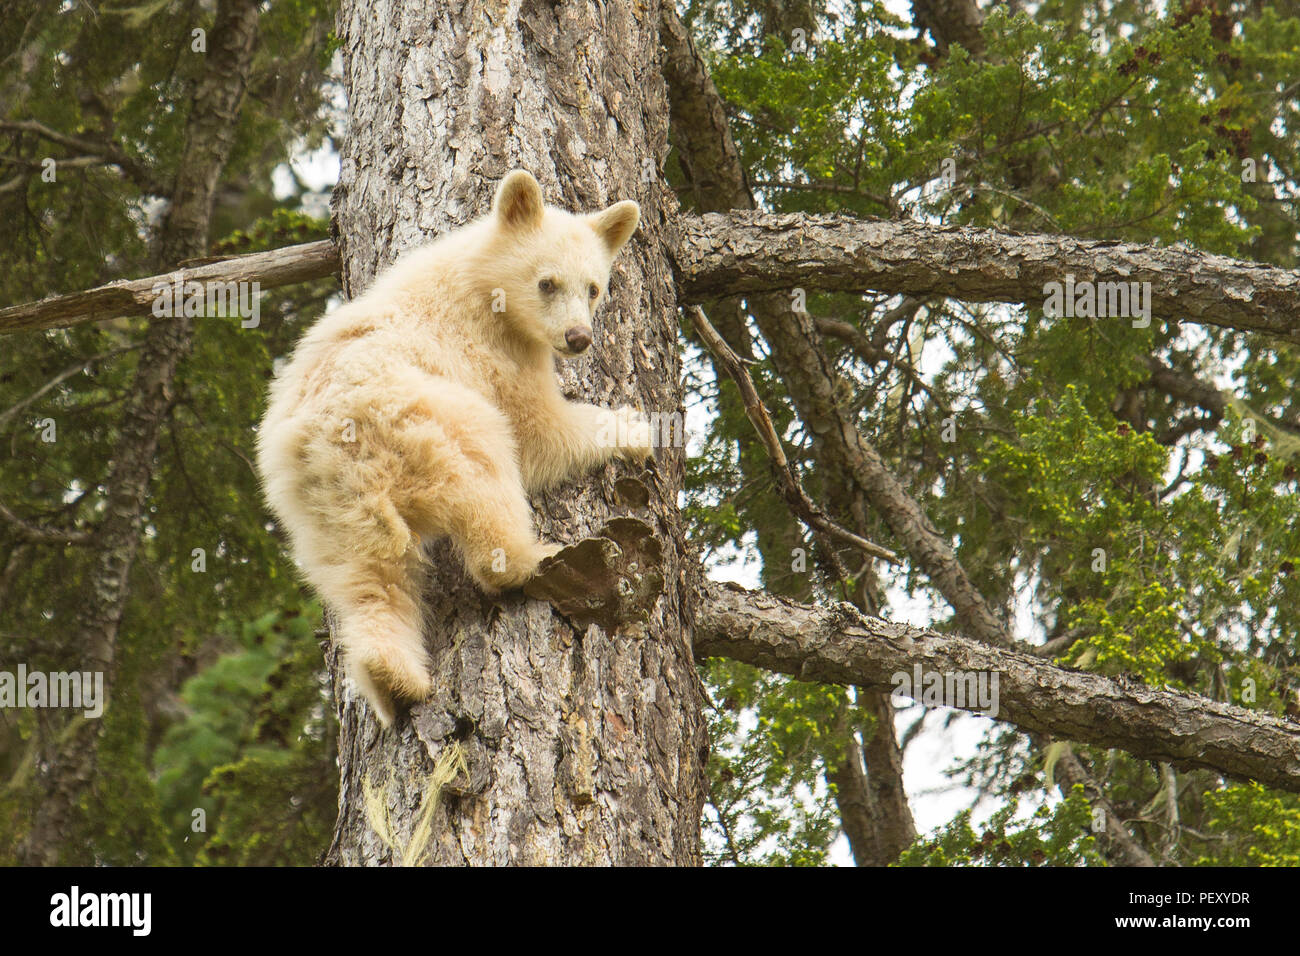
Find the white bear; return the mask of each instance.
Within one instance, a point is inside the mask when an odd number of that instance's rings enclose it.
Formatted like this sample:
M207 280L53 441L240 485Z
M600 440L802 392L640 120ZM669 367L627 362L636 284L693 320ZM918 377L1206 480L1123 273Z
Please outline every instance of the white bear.
M286 532L305 577L334 612L347 671L388 727L400 701L424 700L433 688L421 627L422 541L448 535L457 546L471 575L489 593L522 585L559 546L538 540L527 496L618 457L642 461L652 453L650 421L630 407L611 410L564 399L555 373L554 358L580 355L592 342L592 319L606 292L613 259L639 224L639 205L627 200L586 216L545 206L539 185L529 173L515 170L500 183L489 215L400 257L364 294L319 320L304 336L271 386L269 406L258 433L258 464L268 504Z

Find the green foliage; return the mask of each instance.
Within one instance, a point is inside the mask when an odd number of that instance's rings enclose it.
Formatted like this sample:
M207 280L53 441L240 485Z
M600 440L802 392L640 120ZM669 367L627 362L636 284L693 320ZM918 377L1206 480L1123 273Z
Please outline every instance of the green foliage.
M230 858L247 855L258 820L265 822L265 858L310 864L319 853L318 798L337 778L317 730L268 737L251 750L256 715L310 725L301 701L261 690L284 667L286 687L315 681L321 661L295 576L261 509L252 445L273 359L285 354L307 318L317 315L338 284L328 280L264 295L261 326L248 330L228 316L198 318L194 344L166 395L172 411L162 433L118 640L118 660L101 729L95 778L64 847L68 864L191 863L199 843L186 841L191 807L213 809ZM176 172L203 54L191 52L191 30L213 28L213 7L168 1L148 4L7 4L0 8L0 121L4 121L0 134L0 299L5 305L162 270L152 238ZM131 423L123 421L146 321L131 319L7 337L0 369L0 440L6 448L0 499L22 519L57 527L94 527L103 514L105 483ZM296 153L325 143L327 44L334 5L303 0L277 0L260 11L258 52L212 219L213 253L228 254L324 237L326 224L301 212L304 185L282 200L272 190L272 174ZM48 670L82 669L86 650L76 645L77 617L96 575L89 548L31 543L0 521L0 624L0 660ZM0 859L9 859L29 824L38 791L29 766L40 748L68 747L73 726L38 727L28 715L0 715ZM240 643L245 623L270 609L299 609L306 639L259 651ZM265 804L243 781L260 760L286 763L285 800L306 800L291 827L281 822L282 804L268 789ZM248 830L226 834L219 810L235 802ZM215 766L236 767L205 795L198 790ZM54 181L41 177L45 158L56 160ZM307 788L303 760L318 767ZM160 754L169 772L155 779ZM112 153L115 164L86 159Z
M851 325L885 355L871 360L835 337L823 339L846 389L835 397L917 498L985 598L1044 637L1064 640L1060 662L1274 711L1295 710L1300 678L1300 510L1295 399L1300 353L1275 339L1157 320L1144 329L1120 318L1048 318L1039 303L1017 308L926 301L905 312L898 299L830 293L806 288L809 314ZM1295 268L1300 116L1291 88L1300 70L1300 18L1277 7L1228 14L1208 2L1170 8L1053 0L1027 15L987 6L980 55L956 47L942 60L900 33L894 16L871 2L819 8L717 0L691 3L687 14L730 109L739 151L760 201L773 210L907 216L935 221L1116 240L1174 244ZM800 719L774 726L819 725L801 739L815 753L841 719L790 684L713 664L704 671L715 699L739 704L736 716L715 723L714 792L730 800L732 829L781 797L782 814L749 827L736 855L758 863L766 847L833 811L824 778L829 752L790 774L760 715L800 707ZM761 558L763 583L803 599L843 598L814 561L802 575L789 573L791 538L776 535L782 504L758 511L765 472L741 409L698 372L688 383L719 411L688 476L688 517L708 556L737 550ZM1198 796L1214 786L1207 774L1180 775L1179 828L1172 833L1152 806L1164 783L1147 763L1075 747L1106 774L1105 791L1152 853L1163 860L1245 863L1230 841L1250 839L1252 819ZM1016 733L998 733L957 769L962 781L1007 800L1040 759ZM816 438L802 431L758 341L755 377L813 497L824 503L839 479L816 466ZM953 861L989 864L958 820L937 845ZM871 539L896 547L884 522L870 513L834 515ZM881 583L913 600L933 601L929 582L908 570ZM1186 382L1225 390L1218 412L1187 397ZM1002 862L1028 861L1033 846L1012 841ZM1199 841L1212 813L1229 840ZM1242 806L1289 799L1249 790ZM1180 389L1152 379L1160 368L1181 382ZM913 848L909 861L943 862Z
M998 809L978 835L971 825L971 811L964 811L932 837L920 840L900 855L898 866L1061 866L1104 865L1091 830L1092 810L1080 784L1068 796L1053 805L1040 805L1025 821L1018 821L1018 804L1014 801Z
M273 249L286 245L328 238L328 221L299 211L277 206L270 214L257 220L246 229L235 229L229 236L214 244L214 252L223 255L233 255Z
M1257 120L1239 86L1225 82L1216 42L1204 17L1180 28L1171 20L1152 22L1137 38L1117 39L1103 52L1097 52L1088 33L1061 29L1060 23L991 9L983 32L990 46L985 58L977 61L962 53L949 58L938 81L918 92L908 151L922 175L951 156L959 169L957 189L937 194L923 205L934 213L980 224L1024 223L1038 230L1108 238L1188 240L1209 251L1238 252L1255 232L1230 214L1230 210L1251 211L1257 206L1242 180L1239 159L1247 155L1224 123L1253 124Z
M328 841L337 807L337 776L324 770L332 764L335 745L332 704L319 650L313 638L320 610L310 604L269 613L243 626L238 650L220 657L188 681L180 694L188 716L170 728L155 752L154 763L170 832L188 860L210 865L300 865L313 862Z
M819 779L826 760L843 754L844 730L832 742L827 727L847 725L845 691L836 687L790 681L735 662L711 661L706 669L713 702L708 711L709 731L715 743L708 768L710 790L705 816L705 856L714 864L798 866L824 864L837 831L839 821L830 795Z
M1204 794L1208 813L1207 826L1210 851L1196 861L1200 865L1300 866L1300 802L1295 795L1273 793L1254 783L1231 786Z
M322 688L322 662L313 636L321 614L313 603L270 612L240 627L234 650L221 655L185 683L179 695L186 717L168 728L154 753L153 761L168 831L188 862L200 857L209 862L304 863L318 851L322 805L326 810L325 833L333 821L337 787L334 775L320 775L320 765L330 762L333 736L328 730L329 700Z

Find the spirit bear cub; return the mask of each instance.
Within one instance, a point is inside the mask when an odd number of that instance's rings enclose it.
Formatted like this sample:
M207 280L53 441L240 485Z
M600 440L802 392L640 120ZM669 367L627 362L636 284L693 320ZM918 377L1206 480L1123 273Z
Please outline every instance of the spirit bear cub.
M591 344L593 315L605 294L613 259L639 224L639 206L622 201L596 214L576 215L544 205L539 185L529 173L515 170L499 184L490 214L400 258L361 296L316 322L271 386L270 404L258 436L258 463L268 503L288 534L295 557L309 582L334 611L347 671L387 726L399 701L423 700L433 688L421 624L422 541L446 535L455 543L471 576L489 594L521 586L560 545L542 543L535 534L528 496L618 457L639 461L651 455L651 424L630 407L611 410L564 399L555 373L554 357L577 357Z

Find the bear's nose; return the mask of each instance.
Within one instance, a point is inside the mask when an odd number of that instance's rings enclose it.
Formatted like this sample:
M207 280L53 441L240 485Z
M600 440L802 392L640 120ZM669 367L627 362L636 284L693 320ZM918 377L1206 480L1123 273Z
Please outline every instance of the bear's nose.
M592 340L590 331L580 327L572 327L565 334L565 341L570 350L576 353L584 351L591 343Z

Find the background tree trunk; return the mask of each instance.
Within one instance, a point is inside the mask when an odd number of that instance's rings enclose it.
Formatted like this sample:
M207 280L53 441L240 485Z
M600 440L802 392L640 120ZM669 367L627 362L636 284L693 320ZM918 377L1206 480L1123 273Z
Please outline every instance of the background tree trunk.
M671 109L671 135L696 204L697 213L758 209L733 137L725 105L685 24L669 6L660 11L665 50L665 72ZM894 734L894 710L888 696L865 690L859 692L861 705L878 719L864 747L846 723L838 731L824 777L832 785L843 828L857 865L887 865L917 837L902 779L902 753ZM770 342L779 342L766 331L789 320L790 299L784 292L724 299L709 305L730 345L748 359L754 356L746 316L751 316ZM835 517L865 534L865 509L841 463L826 453L826 442L815 438L811 447L828 486L828 503ZM769 591L809 599L811 579L802 574L786 582L773 582L769 568L782 566L792 547L802 543L788 520L774 530L770 521L760 521L757 531ZM817 19L811 6L796 3L763 7L764 33L790 38L798 28L813 36ZM879 614L873 570L868 562L860 573L864 585L852 600L864 613ZM785 530L787 540L779 553L773 540ZM714 375L720 382L726 375L715 362ZM791 393L797 406L805 408L796 389ZM781 355L773 354L774 366L781 368Z
M179 366L192 350L194 326L191 317L179 316L151 320L146 330L129 400L125 406L116 451L105 486L108 490L101 523L92 534L94 577L78 610L75 644L82 651L85 671L101 672L111 694L117 671L119 629L129 596L130 578L141 540L159 441L174 402L174 383ZM157 236L155 257L159 268L205 254L216 188L233 146L258 36L259 4L253 0L222 0L214 24L212 58L197 83L167 213ZM53 712L43 723L38 775L43 799L18 852L24 864L91 863L82 844L69 845L68 836L95 778L102 721L87 721Z
M385 734L335 673L340 711L341 814L327 861L336 864L697 864L706 744L701 715L702 692L689 645L687 596L694 564L686 560L676 500L683 476L683 449L662 447L649 471L613 465L535 503L542 536L567 543L598 533L610 517L632 514L646 522L662 549L663 592L643 623L578 626L544 602L514 594L490 601L476 589L446 546L433 545L427 633L439 690ZM649 413L680 410L675 300L663 229L676 204L660 182L668 111L658 66L658 5L510 2L506 5L344 1L340 13L351 126L334 210L346 290L353 296L399 253L486 212L495 183L515 166L535 173L549 203L581 211L630 197L642 203L642 225L616 264L610 300L598 318L594 354L562 369L566 392L603 404L634 403Z

